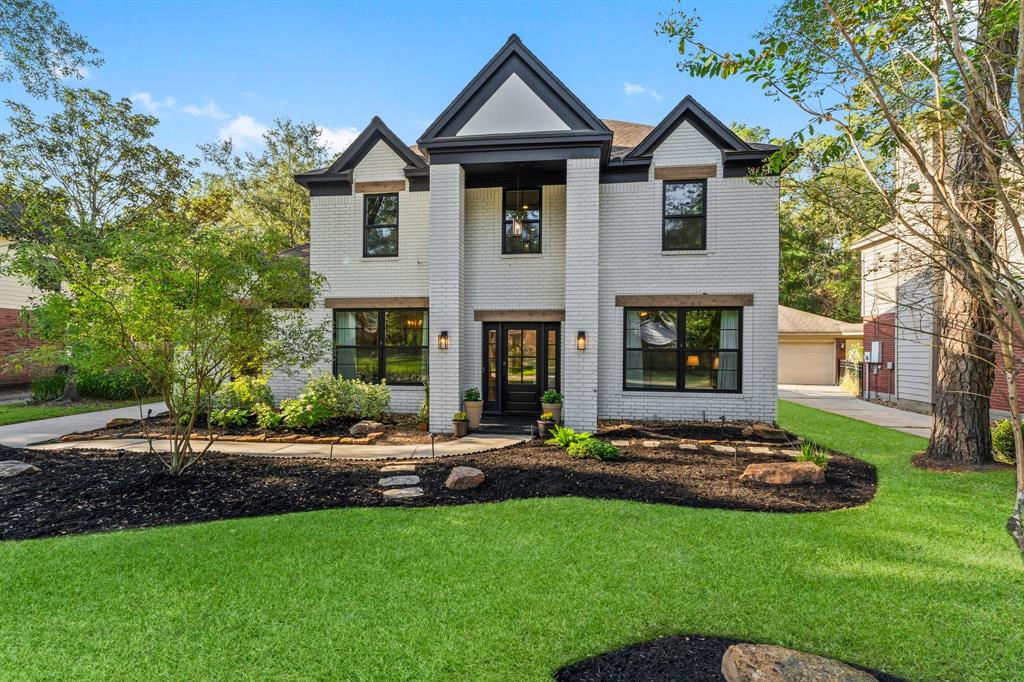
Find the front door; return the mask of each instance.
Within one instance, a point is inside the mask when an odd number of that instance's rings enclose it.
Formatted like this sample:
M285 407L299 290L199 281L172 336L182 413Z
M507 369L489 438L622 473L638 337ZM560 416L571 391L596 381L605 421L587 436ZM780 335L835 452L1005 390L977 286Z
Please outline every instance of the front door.
M544 390L559 387L559 325L555 323L509 323L489 323L484 325L484 355L483 362L484 408L488 413L535 416L540 413L540 397Z

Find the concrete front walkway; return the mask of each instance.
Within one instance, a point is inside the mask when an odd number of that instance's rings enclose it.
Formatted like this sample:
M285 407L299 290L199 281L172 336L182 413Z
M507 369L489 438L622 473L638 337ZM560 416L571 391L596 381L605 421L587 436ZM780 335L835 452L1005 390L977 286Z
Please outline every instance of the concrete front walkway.
M932 426L932 416L884 406L866 401L853 396L837 386L779 385L779 398L799 404L926 438L930 437Z
M432 451L431 444L393 445L345 445L220 441L215 441L210 450L223 453L276 457L298 457L328 459L405 459L437 457L478 453L508 447L531 439L526 435L475 434L459 439L437 443ZM149 443L142 439L108 439L51 443L35 446L34 449L46 450L78 448L148 452ZM170 442L166 440L153 440L153 448L160 452L170 451ZM208 444L206 440L192 440L193 449L200 450Z
M139 419L140 415L138 406L127 407L72 415L3 426L0 426L0 445L11 447L21 447L54 439L68 433L87 431L103 427L109 420L117 417ZM143 405L142 416L146 415L151 408L154 415L167 410L162 402Z

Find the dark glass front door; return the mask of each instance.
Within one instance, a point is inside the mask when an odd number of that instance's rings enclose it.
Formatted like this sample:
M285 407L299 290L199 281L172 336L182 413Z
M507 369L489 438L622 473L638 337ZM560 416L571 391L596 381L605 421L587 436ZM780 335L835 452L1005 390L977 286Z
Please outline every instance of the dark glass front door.
M484 325L483 379L485 410L490 413L533 416L540 413L540 395L548 388L558 388L560 384L559 347L559 323L516 323L488 323Z

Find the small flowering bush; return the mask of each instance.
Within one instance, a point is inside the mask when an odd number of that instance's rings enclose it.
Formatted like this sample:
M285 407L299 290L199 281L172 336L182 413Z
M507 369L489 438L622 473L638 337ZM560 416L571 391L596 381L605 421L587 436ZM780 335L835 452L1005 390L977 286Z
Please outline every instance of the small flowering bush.
M284 416L268 405L257 405L256 410L256 417L257 423L261 428L274 431L281 430L284 426Z
M315 397L304 392L294 399L281 401L281 413L284 425L290 428L310 429L325 422L333 416L328 405L315 400Z

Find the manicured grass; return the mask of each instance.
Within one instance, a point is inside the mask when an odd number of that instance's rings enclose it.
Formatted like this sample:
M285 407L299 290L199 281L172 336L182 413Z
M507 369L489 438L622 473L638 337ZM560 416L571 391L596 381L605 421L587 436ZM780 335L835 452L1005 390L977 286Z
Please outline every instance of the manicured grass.
M567 662L670 633L696 632L778 643L879 668L912 679L1017 679L1024 668L1024 569L1003 527L1014 491L1011 473L953 474L915 470L908 459L925 444L921 439L782 402L780 423L826 446L868 459L879 468L880 494L866 507L816 514L746 513L576 499L544 499L448 508L339 510L148 530L0 544L0 678L435 679L544 679Z
M57 406L14 404L0 405L0 426L78 414L131 406L138 404L134 401L124 401L120 402L108 401L97 401L67 406Z

